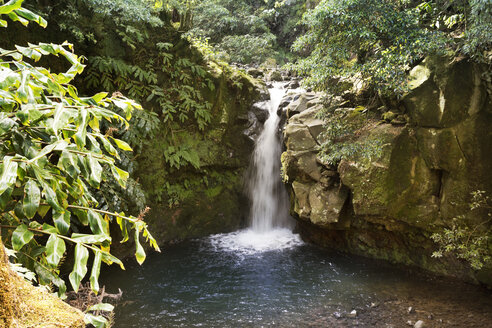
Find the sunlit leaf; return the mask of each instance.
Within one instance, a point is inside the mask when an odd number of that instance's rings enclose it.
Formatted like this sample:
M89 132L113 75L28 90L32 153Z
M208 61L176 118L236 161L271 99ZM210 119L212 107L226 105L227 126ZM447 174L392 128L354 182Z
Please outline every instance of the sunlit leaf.
M19 250L32 239L34 235L28 228L25 224L22 224L17 227L14 231L11 238L12 244L13 249L17 251Z
M50 235L50 236L46 245L46 259L48 263L49 264L53 267L57 267L60 262L61 258L62 259L66 249L65 243L63 239L58 237L54 234Z
M75 248L74 260L75 261L72 272L70 273L69 278L71 285L75 292L79 290L80 283L86 274L87 272L87 264L89 253L87 249L82 244L78 243Z

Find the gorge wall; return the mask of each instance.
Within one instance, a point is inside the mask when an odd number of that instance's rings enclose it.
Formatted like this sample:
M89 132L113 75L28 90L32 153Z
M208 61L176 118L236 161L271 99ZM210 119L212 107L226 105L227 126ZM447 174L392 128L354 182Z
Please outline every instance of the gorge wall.
M490 77L484 77L484 68L461 59L428 58L410 72L409 90L400 105L387 105L383 110L353 105L360 92L346 91L342 96L307 93L287 96L284 111L287 121L284 131L285 151L282 156L283 174L291 195L291 212L298 222L298 229L303 238L318 244L362 255L420 267L437 273L492 284L491 267L474 272L465 262L449 256L438 259L431 256L437 247L429 236L450 226L455 218L465 214L464 224L481 229L490 236L491 221L486 211L470 211L471 192L481 190L489 194L492 190L492 113ZM348 137L332 138L333 148L342 154L337 162L323 155L319 148L331 137L326 131L326 125L337 126L338 120L357 126ZM324 107L327 113L322 120L317 114Z

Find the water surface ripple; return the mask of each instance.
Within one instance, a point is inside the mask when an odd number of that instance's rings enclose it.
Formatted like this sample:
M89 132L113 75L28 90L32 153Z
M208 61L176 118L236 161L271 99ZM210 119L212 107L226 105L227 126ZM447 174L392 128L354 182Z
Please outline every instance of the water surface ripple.
M257 252L230 242L244 231L182 243L166 248L163 254L149 257L143 266L130 265L125 272L109 271L103 279L109 291L117 291L118 286L123 288L123 299L116 309L116 327L341 327L405 327L408 320L424 319L428 327L492 327L492 301L490 293L474 286L441 281L419 274L396 268L384 263L336 253L291 240L291 244L280 250L268 250ZM358 312L357 318L348 318L347 314L354 309ZM409 305L415 309L412 314L406 313Z

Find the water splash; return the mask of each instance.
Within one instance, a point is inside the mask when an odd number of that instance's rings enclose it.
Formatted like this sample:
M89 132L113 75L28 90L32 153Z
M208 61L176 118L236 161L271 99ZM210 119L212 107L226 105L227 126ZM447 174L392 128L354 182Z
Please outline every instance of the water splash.
M247 229L230 233L213 235L209 237L209 242L216 251L222 251L231 252L241 257L244 256L254 255L270 251L276 251L290 249L305 244L298 235L293 234L291 230L286 228L275 228L268 231L259 233L251 229Z

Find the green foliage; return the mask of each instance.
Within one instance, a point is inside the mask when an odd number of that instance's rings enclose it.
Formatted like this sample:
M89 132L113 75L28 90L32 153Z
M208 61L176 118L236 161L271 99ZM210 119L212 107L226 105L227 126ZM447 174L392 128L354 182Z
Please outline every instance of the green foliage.
M111 91L123 91L136 100L147 103L147 109L160 115L163 121L171 123L175 122L196 124L201 131L211 120L211 104L205 101L200 90L207 88L214 90L215 86L203 67L192 62L186 58L175 59L173 54L166 51L173 46L169 43L158 43L157 47L161 50L157 58L149 58L140 65L131 65L122 60L109 57L89 57L89 68L85 79L90 88L104 88ZM163 85L169 86L164 90Z
M237 35L225 36L222 41L219 47L229 54L229 57L232 62L247 63L260 63L273 56L275 52L273 48L275 41L275 35L268 33L266 33L259 36L253 36L248 34L244 35Z
M302 23L308 27L308 32L296 40L294 50L309 55L291 67L307 77L306 84L322 90L330 89L336 91L336 86L331 83L333 77L339 76L351 77L360 73L374 90L386 95L402 95L406 90L405 84L408 70L425 56L435 53L442 54L447 51L460 51L480 62L490 62L490 52L492 48L492 2L485 0L463 1L459 0L447 1L438 0L430 1L356 0L322 0L316 8L305 13Z
M360 106L350 111L339 110L333 113L329 110L325 109L319 113L320 117L324 118L327 123L325 127L326 129L323 133L323 137L325 141L321 144L319 153L322 161L330 165L336 166L343 159L352 159L356 158L360 161L373 159L380 156L383 144L381 140L370 138L363 138L359 140L360 135L368 124L368 120L372 117L364 107Z
M220 54L220 60L243 63L254 63L259 64L268 58L288 57L290 43L300 30L296 26L297 21L302 15L304 1L294 1L284 2L255 0L257 1L206 0L197 2L192 9L192 25L186 34L193 39L208 40L213 47L215 53Z
M469 5L470 11L469 16L469 27L465 32L465 41L462 46L463 52L479 62L486 62L490 64L492 60L492 2L488 0L471 0Z
M335 76L342 76L351 77L359 74L370 83L373 88L383 93L401 95L405 90L406 71L417 61L429 53L441 51L445 45L445 41L439 32L421 28L419 24L419 12L414 8L402 6L397 2L389 0L346 0L340 1L324 0L313 10L306 13L303 18L303 23L307 25L308 32L296 40L294 47L296 51L309 51L309 56L299 61L293 68L308 77L306 83L319 89L327 89L333 87L330 83L331 78Z
M122 96L107 97L107 93L99 93L91 97L80 97L75 87L69 84L84 68L79 57L72 52L72 47L70 43L56 44L40 43L9 50L0 49L0 216L1 227L11 230L9 234L2 236L9 238L11 247L15 250L18 261L37 274L39 284L55 284L61 296L66 290L65 282L58 276L59 268L67 249L67 243L75 246L73 269L68 278L75 292L87 273L88 262L92 258L92 269L90 275L91 287L97 292L101 262L108 264L117 263L123 268L123 263L109 252L112 239L108 224L116 220L126 241L131 230L136 240L136 258L140 264L145 257L138 242L141 233L157 251L158 246L150 234L144 221L140 218L98 209L98 204L91 191L98 188L111 177L124 188L129 175L114 163L120 156L116 149L131 150L125 142L107 135L103 129L104 124L120 124L126 128L134 108L141 109L138 104ZM55 73L43 67L36 67L33 63L48 55L62 56L71 66L66 72ZM9 7L13 1L0 6L0 13L7 14L19 11L14 7ZM40 23L45 21L33 14L28 18ZM116 113L116 107L123 115Z
M470 204L470 211L477 211L481 210L486 212L486 219L472 228L467 223L467 216L463 215L453 218L450 227L445 229L441 232L431 235L431 239L439 245L439 249L433 253L433 257L441 257L445 254L451 254L468 262L472 268L479 270L492 259L491 249L489 243L489 237L492 232L490 223L492 220L492 207L490 197L486 195L485 191L477 191L472 192L472 201Z

